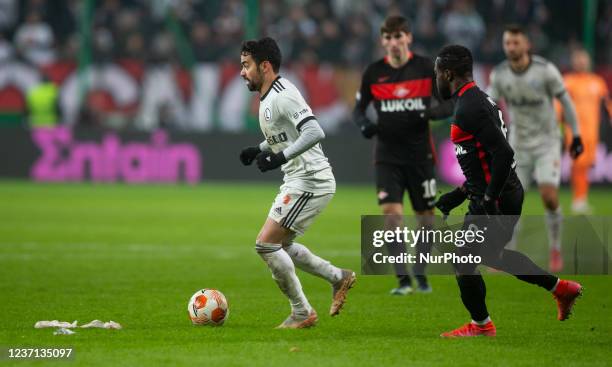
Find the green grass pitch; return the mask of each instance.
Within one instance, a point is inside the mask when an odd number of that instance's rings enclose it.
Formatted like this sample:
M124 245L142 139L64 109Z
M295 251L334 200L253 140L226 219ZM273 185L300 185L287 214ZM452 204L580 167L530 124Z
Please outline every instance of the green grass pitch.
M299 272L305 292L320 315L318 326L308 330L274 330L289 313L289 306L272 280L269 271L254 251L254 241L278 187L273 184L204 184L197 186L142 186L74 184L40 184L6 181L0 183L0 347L49 346L73 346L76 354L70 366L146 366L150 365L245 366L455 366L459 365L564 366L612 366L612 276L578 276L586 288L570 321L557 322L555 305L549 293L506 276L486 275L489 309L498 328L498 337L463 340L442 340L438 334L470 320L460 301L453 276L432 276L433 294L393 297L387 294L395 280L389 276L360 276L340 317L328 317L331 290L324 281ZM359 268L359 226L361 214L379 214L372 186L339 186L335 199L300 241L341 267ZM187 300L196 290L206 287L219 289L227 296L231 311L225 326L216 328L191 326L186 309ZM95 319L120 321L124 330L79 330L73 336L54 336L51 329L33 329L35 321L55 319L84 323ZM612 214L610 191L594 190L591 197L598 214ZM538 196L532 192L526 198L525 213L543 213ZM0 365L44 365L45 361L3 361ZM569 209L569 192L562 191L562 206Z

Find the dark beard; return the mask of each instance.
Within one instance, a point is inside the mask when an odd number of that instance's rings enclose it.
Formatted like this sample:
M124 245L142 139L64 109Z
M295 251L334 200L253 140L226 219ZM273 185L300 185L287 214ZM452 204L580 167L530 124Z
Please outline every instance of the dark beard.
M254 80L249 79L245 78L245 79L247 82L247 86L250 92L261 92L262 85L263 83L261 82L258 84L254 82ZM260 80L263 80L263 77L260 77Z
M523 54L520 54L516 55L508 55L507 58L511 61L516 62L520 60L523 56Z
M252 81L247 79L247 86L249 90L250 91L252 92L259 91L259 89Z

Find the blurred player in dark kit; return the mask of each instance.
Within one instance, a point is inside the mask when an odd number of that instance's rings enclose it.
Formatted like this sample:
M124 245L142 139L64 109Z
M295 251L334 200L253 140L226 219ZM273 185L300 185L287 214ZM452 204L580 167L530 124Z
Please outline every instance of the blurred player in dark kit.
M452 103L441 103L436 96L432 61L410 51L413 37L408 19L400 16L390 16L385 20L380 29L382 45L386 52L386 56L368 66L363 75L360 89L357 94L354 118L364 137L369 139L376 136L375 149L375 167L378 202L386 219L386 227L393 228L402 225L404 191L408 192L414 212L417 216L419 227L430 228L436 194L436 183L434 174L435 154L428 120L449 117L452 112ZM412 280L404 264L395 264L395 271L400 284L390 292L396 295L405 295L412 292ZM417 291L425 293L431 292L425 273L425 264L418 263L412 268L418 283ZM376 124L365 115L370 102L374 105L378 119ZM395 255L407 251L404 243L398 243L389 247ZM416 249L418 253L430 252L429 245L417 242Z

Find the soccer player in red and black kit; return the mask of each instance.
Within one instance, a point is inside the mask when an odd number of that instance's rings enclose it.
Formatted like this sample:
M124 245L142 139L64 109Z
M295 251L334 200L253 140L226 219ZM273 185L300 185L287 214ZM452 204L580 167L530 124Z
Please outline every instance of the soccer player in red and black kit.
M457 248L460 254L471 254L481 256L483 264L512 274L521 280L544 288L552 293L557 302L559 320L568 319L576 299L582 292L582 286L577 282L562 280L540 268L521 252L504 249L511 237L522 208L524 192L515 170L514 153L506 139L506 129L500 111L491 98L478 88L472 78L472 55L467 48L457 45L443 47L435 61L436 83L442 97L455 100L455 110L451 127L451 139L456 147L456 155L466 179L464 185L442 196L435 205L446 215L466 199L470 201L463 228L489 228L486 242L477 246ZM485 301L486 290L484 281L476 268L478 264L455 264L456 274L462 300L472 319L470 323L451 331L442 334L443 337L494 336L497 331L489 316Z
M354 118L364 137L369 139L376 135L375 154L375 165L378 202L386 219L386 227L393 228L402 225L404 191L408 191L413 209L417 216L419 227L430 228L436 194L436 184L433 167L435 162L435 154L430 133L429 119L445 118L452 114L452 103L442 103L436 96L433 66L433 62L429 59L411 52L412 35L408 20L400 16L391 16L386 19L381 27L381 43L387 54L384 58L369 65L363 75L360 90L357 94ZM395 271L399 281L399 286L390 292L396 295L405 295L412 292L412 281L404 264L395 264ZM418 263L412 268L418 282L417 292L429 293L431 289L424 274L424 264ZM366 117L366 110L372 101L378 116L377 124ZM406 251L404 243L390 245L389 250L398 254ZM418 242L416 249L418 253L429 252L429 246Z

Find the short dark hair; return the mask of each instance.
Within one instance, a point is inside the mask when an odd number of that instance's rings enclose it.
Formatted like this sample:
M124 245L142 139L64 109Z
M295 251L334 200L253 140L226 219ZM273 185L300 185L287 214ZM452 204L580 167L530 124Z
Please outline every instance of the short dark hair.
M438 54L438 64L440 69L447 69L459 76L467 76L472 74L473 64L473 58L469 49L460 45L449 45L442 48Z
M398 15L393 15L387 17L381 26L380 31L381 35L384 33L391 33L400 32L411 33L411 25L408 19L402 16Z
M514 34L519 34L523 35L528 38L528 35L525 28L522 25L518 24L507 24L504 29L504 32L508 32Z
M261 64L264 61L268 61L272 66L274 72L278 73L281 64L282 58L280 50L275 40L269 37L265 37L258 40L252 40L244 41L241 48L241 54L246 55L250 55L255 61L257 65Z

